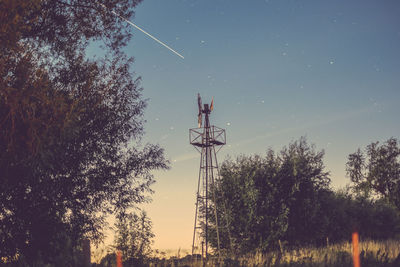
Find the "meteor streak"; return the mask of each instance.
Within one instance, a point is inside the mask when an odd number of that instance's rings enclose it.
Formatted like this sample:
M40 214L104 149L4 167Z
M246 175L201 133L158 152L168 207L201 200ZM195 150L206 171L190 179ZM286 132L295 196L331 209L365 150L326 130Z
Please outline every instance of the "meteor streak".
M112 10L109 11L121 19L125 21L148 36L171 51L183 59L184 59L184 56L183 56L179 53L158 39L141 28L130 21L126 18L122 16L121 16L114 11ZM108 10L106 6L100 3L100 4L104 9Z

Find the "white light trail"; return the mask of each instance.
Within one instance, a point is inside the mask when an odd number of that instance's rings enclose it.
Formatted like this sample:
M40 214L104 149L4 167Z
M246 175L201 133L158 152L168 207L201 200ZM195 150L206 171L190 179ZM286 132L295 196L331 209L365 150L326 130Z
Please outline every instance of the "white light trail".
M114 11L112 10L110 10L113 14L125 21L148 36L171 51L183 59L184 59L184 56L183 56L179 53L155 37L144 30L127 19L125 17L121 16ZM100 4L103 8L107 9L108 8L104 5L100 3Z

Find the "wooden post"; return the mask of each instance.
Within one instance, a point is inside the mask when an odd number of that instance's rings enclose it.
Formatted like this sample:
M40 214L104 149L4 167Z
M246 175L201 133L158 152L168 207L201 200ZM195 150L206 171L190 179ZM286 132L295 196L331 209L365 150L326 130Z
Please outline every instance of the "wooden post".
M121 251L117 250L116 255L116 259L117 267L122 267L122 260Z
M359 249L359 239L358 232L353 232L352 237L353 255L353 261L354 267L360 267Z

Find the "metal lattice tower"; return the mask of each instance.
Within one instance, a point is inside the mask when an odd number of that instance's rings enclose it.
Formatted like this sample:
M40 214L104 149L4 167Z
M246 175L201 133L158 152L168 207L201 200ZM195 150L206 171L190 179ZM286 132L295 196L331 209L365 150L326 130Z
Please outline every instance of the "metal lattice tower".
M226 142L226 137L225 130L215 126L210 126L209 116L213 108L213 100L210 106L206 103L202 107L200 95L198 97L199 112L198 116L199 128L190 129L189 133L190 137L190 142L201 154L197 193L196 198L196 207L193 238L192 249L192 255L201 254L205 259L204 266L208 260L209 242L209 222L210 214L213 213L215 219L214 226L216 231L217 239L217 252L219 259L221 259L220 250L220 241L217 209L215 206L211 207L211 197L215 204L215 196L214 192L215 186L215 180L218 176L218 164L216 154ZM204 117L204 126L202 127L203 115Z

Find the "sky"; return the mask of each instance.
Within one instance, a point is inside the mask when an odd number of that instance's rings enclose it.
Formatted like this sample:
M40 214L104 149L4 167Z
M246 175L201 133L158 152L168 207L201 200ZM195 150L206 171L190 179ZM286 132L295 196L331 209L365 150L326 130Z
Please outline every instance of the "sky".
M153 248L164 250L190 249L193 235L195 204L200 155L189 143L189 128L197 128L197 93L201 94L204 103L209 103L214 96L214 109L210 118L212 124L226 129L227 143L218 154L218 161L223 162L229 155L232 159L239 155L264 154L268 148L278 150L303 136L319 150L324 150L326 170L330 172L333 188L344 187L349 181L344 170L347 156L374 141L384 141L391 137L400 138L400 48L400 2L396 0L250 0L246 1L224 0L144 0L137 8L131 21L170 46L184 56L184 60L132 27L134 36L124 51L135 59L132 69L142 78L143 96L149 100L144 117L146 121L143 142L156 143L164 148L166 156L171 162L171 170L154 173L156 182L153 186L152 202L143 206L153 223L154 241Z

